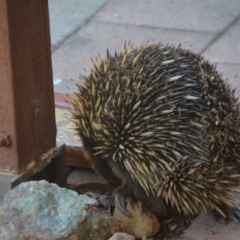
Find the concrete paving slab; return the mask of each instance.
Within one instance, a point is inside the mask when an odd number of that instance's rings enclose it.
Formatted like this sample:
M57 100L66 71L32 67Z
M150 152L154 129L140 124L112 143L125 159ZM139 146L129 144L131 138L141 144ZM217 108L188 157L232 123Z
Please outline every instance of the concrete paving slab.
M74 125L72 121L70 121L71 117L72 117L71 114L68 109L64 109L56 108L55 110L55 114L57 129L57 134L56 139L57 145L60 145L66 143L73 146L81 146L80 138L79 137L74 129Z
M72 91L76 89L76 86L74 81L70 80L64 80L57 78L53 80L54 87L54 91L56 92L67 93L72 93Z
M77 80L80 73L84 73L83 68L89 71L91 64L90 56L94 59L99 52L105 58L107 47L113 54L116 48L117 51L122 50L125 41L130 39L134 46L139 46L150 39L155 39L155 42L172 43L170 44L177 45L182 42L182 47L187 48L191 45L194 52L200 52L216 35L215 33L190 31L155 28L141 26L123 25L110 23L90 22L70 38L58 49L53 53L52 58L54 79L72 79Z
M202 1L196 0L153 0L149 1L143 0L112 0L93 18L98 21L111 22L117 23L150 26L180 29L185 29L199 31L203 31L220 32L232 21L240 14L240 0L200 0Z
M236 63L240 63L240 17L239 20L228 29L222 37L221 37L215 42L207 49L204 51L204 55L205 55L212 61L217 62Z
M232 87L235 88L237 87L237 91L240 91L240 64L236 64L222 63L217 63L217 68L220 73L223 73L223 78L226 79L228 78L231 81L237 74L236 80L232 83Z
M240 229L239 224L236 224L232 222L227 225L226 226L217 222L207 214L202 214L197 217L184 233L184 238L182 239L201 240L239 240L240 238Z
M49 0L50 25L51 29L51 41L52 49L55 49L62 41L73 33L82 26L100 9L107 3L107 0L73 0L69 1L63 0Z

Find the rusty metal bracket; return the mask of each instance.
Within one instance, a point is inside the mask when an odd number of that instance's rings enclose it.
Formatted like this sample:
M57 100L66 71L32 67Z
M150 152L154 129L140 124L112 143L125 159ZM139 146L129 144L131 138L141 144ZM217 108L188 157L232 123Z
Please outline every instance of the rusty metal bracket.
M11 174L0 172L0 202L6 193L14 187L23 182L33 180L46 180L50 182L58 184L61 187L67 187L67 181L66 158L66 154L65 145L61 145L61 146L51 149L46 153L42 155L41 160L27 167L23 173L18 175L16 174Z

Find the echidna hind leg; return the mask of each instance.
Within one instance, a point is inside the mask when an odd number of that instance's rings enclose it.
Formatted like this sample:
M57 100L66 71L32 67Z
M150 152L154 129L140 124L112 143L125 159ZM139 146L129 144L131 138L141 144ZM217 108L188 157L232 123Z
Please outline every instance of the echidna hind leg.
M130 208L132 207L132 203L136 201L138 205L140 210L142 210L143 202L145 200L146 196L144 190L140 187L136 185L135 186L126 181L123 181L122 185L120 187L116 188L114 192L115 200L115 204L116 206L124 215L129 216L129 213L126 207L126 205Z
M125 199L117 193L115 195L115 205L124 215L129 216L129 213L125 206ZM132 205L132 200L128 198L127 201L128 206L131 207Z
M131 198L127 198L126 201L123 197L116 193L115 196L115 204L118 209L125 215L129 217L129 213L127 209L126 210L125 201L127 202L127 206L131 209L132 209L132 200ZM143 206L143 202L139 200L140 201L137 201L138 206L141 211L142 211Z

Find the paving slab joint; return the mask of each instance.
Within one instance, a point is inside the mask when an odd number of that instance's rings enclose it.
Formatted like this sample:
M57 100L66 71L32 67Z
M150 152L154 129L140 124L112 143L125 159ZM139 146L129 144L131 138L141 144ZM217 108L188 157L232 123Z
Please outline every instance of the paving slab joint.
M87 20L75 29L69 34L61 41L60 42L52 51L53 54L63 43L64 43L76 33L82 28L89 22L93 19L96 14L100 11L108 4L109 0L107 1L105 2L107 3L105 3L98 9L92 14L87 18L85 19Z
M205 46L203 48L200 52L200 54L202 54L210 47L221 37L227 32L230 27L231 27L240 19L240 15L239 15L234 19L220 32Z

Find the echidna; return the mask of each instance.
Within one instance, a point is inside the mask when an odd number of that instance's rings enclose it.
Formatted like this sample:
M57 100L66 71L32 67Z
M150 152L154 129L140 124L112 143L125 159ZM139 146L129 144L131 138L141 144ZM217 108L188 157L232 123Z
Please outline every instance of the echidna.
M139 48L134 48L129 44L125 44L123 51L112 55L108 52L105 60L100 57L94 62L90 73L86 76L81 76L81 83L77 84L79 91L75 93L74 114L74 122L88 156L95 170L100 174L115 188L115 195L116 205L124 214L129 215L123 202L142 201L151 195L160 197L166 204L172 206L181 213L188 214L203 212L211 212L223 219L234 219L237 223L240 218L240 210L237 198L240 167L240 110L238 100L230 86L229 82L223 80L222 75L218 73L215 66L206 61L203 57L188 50L172 46L149 42Z

